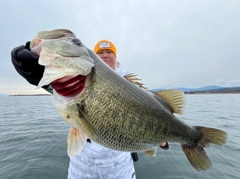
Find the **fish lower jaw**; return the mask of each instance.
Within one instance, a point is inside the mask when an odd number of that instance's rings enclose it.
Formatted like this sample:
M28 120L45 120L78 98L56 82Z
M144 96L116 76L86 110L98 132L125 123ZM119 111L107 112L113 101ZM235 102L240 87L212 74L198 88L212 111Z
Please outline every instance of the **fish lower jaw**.
M62 96L67 97L71 97L76 95L80 93L84 88L85 83L86 79L86 76L78 75L76 76L67 76L56 80L52 82L51 83L52 88L55 89L56 92Z

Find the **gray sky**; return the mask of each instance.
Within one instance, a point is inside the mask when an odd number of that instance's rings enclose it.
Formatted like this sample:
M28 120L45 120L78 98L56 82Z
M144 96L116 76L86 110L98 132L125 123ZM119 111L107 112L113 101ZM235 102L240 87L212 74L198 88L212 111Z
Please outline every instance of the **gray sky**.
M1 26L0 31L0 47L1 51L0 66L0 93L10 94L39 93L45 92L29 84L17 73L12 65L10 57L10 53L13 48L33 39L38 31L62 28L68 29L74 32L81 41L88 47L93 49L95 43L102 39L107 39L113 42L117 48L117 58L121 63L125 70L136 74L142 79L145 86L152 88L173 87L187 87L192 88L210 85L233 86L240 86L240 0L123 0L119 1L115 0L15 0L0 0L1 4L0 9L0 22Z

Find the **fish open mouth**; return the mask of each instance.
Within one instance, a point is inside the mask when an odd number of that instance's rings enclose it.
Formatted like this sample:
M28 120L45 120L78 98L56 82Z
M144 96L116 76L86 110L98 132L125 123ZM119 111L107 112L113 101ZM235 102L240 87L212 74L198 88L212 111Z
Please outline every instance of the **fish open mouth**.
M68 97L74 96L78 94L83 90L86 78L86 76L78 75L76 76L66 76L62 78L56 80L52 82L51 83L52 88L56 90L56 92L63 96Z

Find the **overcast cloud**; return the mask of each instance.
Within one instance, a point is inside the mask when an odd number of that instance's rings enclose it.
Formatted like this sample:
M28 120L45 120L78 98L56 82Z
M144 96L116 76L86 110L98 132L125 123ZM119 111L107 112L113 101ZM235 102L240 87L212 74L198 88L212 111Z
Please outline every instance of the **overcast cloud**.
M0 68L0 93L10 94L35 93L44 92L29 84L17 73L12 65L10 57L10 53L13 48L31 40L40 30L50 30L58 28L66 28L74 32L81 41L89 48L93 48L96 42L102 39L107 39L113 42L117 48L117 58L121 63L125 70L139 75L145 85L150 88L175 87L187 87L192 88L210 85L233 86L240 86L240 0L128 0L123 0L119 1L111 0L26 0L1 0L0 13L1 13L0 20L1 25L0 32L1 63Z

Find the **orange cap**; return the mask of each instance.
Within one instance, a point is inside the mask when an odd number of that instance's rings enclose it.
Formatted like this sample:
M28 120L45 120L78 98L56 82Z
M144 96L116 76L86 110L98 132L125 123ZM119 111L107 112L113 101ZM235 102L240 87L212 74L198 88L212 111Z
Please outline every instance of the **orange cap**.
M101 50L111 50L115 55L116 57L116 48L114 44L110 41L106 40L102 40L100 41L96 44L94 48L94 52L97 53Z

